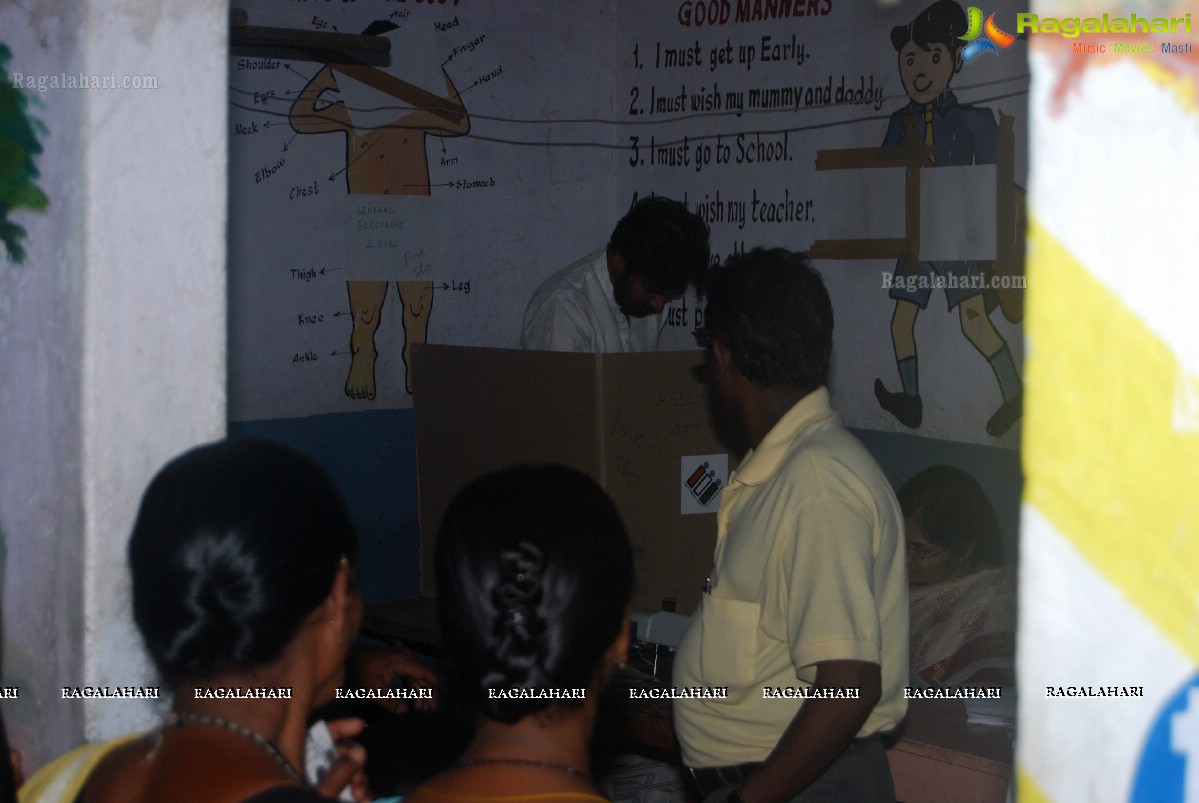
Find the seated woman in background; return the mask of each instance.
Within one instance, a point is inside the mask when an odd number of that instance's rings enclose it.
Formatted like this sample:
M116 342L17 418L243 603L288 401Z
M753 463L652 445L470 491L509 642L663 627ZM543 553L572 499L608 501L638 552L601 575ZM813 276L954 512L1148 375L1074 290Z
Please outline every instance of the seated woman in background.
M1016 581L1013 569L1004 565L1000 529L996 514L981 486L967 473L951 466L940 465L924 469L907 482L897 494L905 519L909 576L911 663L912 683L933 686L981 685L996 686L1011 685L1015 680Z
M474 701L479 712L474 738L457 762L416 789L404 802L547 799L589 801L602 800L589 776L589 745L600 689L628 656L628 613L633 577L631 545L614 504L594 481L577 471L559 466L521 466L486 475L463 488L450 504L441 527L436 557L437 605L442 635L462 692Z
M174 701L163 725L150 732L75 750L76 768L61 759L23 787L20 799L93 803L156 801L318 803L347 784L365 759L359 747L336 762L317 791L304 782L305 739L310 711L331 697L342 676L347 647L360 625L361 605L352 576L357 540L343 501L323 471L306 457L276 444L252 440L231 440L200 447L173 460L152 480L143 497L128 548L134 617L149 653ZM230 699L223 689L291 689L290 698ZM333 738L351 735L362 723L329 723Z

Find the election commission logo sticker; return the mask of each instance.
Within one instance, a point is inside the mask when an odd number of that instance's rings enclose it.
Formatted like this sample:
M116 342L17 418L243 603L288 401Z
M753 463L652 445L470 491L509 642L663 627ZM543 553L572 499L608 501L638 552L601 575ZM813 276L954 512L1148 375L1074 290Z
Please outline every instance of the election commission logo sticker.
M1136 775L1130 800L1134 803L1199 803L1199 673L1196 673L1167 703L1156 719L1149 733Z
M681 457L680 514L685 515L714 513L719 506L720 491L728 483L728 454L685 456Z

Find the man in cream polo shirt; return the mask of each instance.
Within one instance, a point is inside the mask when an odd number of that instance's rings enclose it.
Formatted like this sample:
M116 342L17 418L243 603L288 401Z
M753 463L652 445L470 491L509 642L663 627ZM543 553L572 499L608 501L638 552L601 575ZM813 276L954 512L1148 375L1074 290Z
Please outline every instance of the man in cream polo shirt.
M705 330L709 343L708 377L715 414L728 416L752 447L722 493L714 565L702 603L686 630L676 656L674 686L728 686L728 699L677 700L674 720L684 759L706 799L751 803L786 801L878 802L895 799L881 734L894 728L907 710L902 688L907 677L908 609L902 514L889 483L869 453L840 423L824 386L832 344L832 308L821 279L801 253L758 249L731 259L710 274Z

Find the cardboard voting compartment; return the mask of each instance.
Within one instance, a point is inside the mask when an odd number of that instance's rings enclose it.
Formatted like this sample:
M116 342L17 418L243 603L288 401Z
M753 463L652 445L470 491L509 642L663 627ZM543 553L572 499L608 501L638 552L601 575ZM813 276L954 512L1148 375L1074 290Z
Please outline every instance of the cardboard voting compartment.
M618 506L634 545L636 578L634 608L654 611L673 602L680 613L689 614L698 604L713 558L717 507L734 460L717 440L708 413L708 390L695 373L703 358L701 351L595 355L418 344L413 355L415 425L420 501L422 597L435 595L433 565L437 529L450 498L462 485L483 473L517 463L563 463L588 473L606 489Z

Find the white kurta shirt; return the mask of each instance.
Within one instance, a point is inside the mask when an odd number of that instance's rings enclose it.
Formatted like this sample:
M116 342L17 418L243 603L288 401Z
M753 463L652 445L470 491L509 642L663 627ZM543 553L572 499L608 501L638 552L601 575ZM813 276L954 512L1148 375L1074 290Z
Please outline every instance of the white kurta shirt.
M639 318L630 318L621 311L613 297L613 289L607 265L606 251L602 250L581 259L550 277L538 287L526 308L520 342L523 349L595 353L648 352L657 350L664 315L660 313Z

